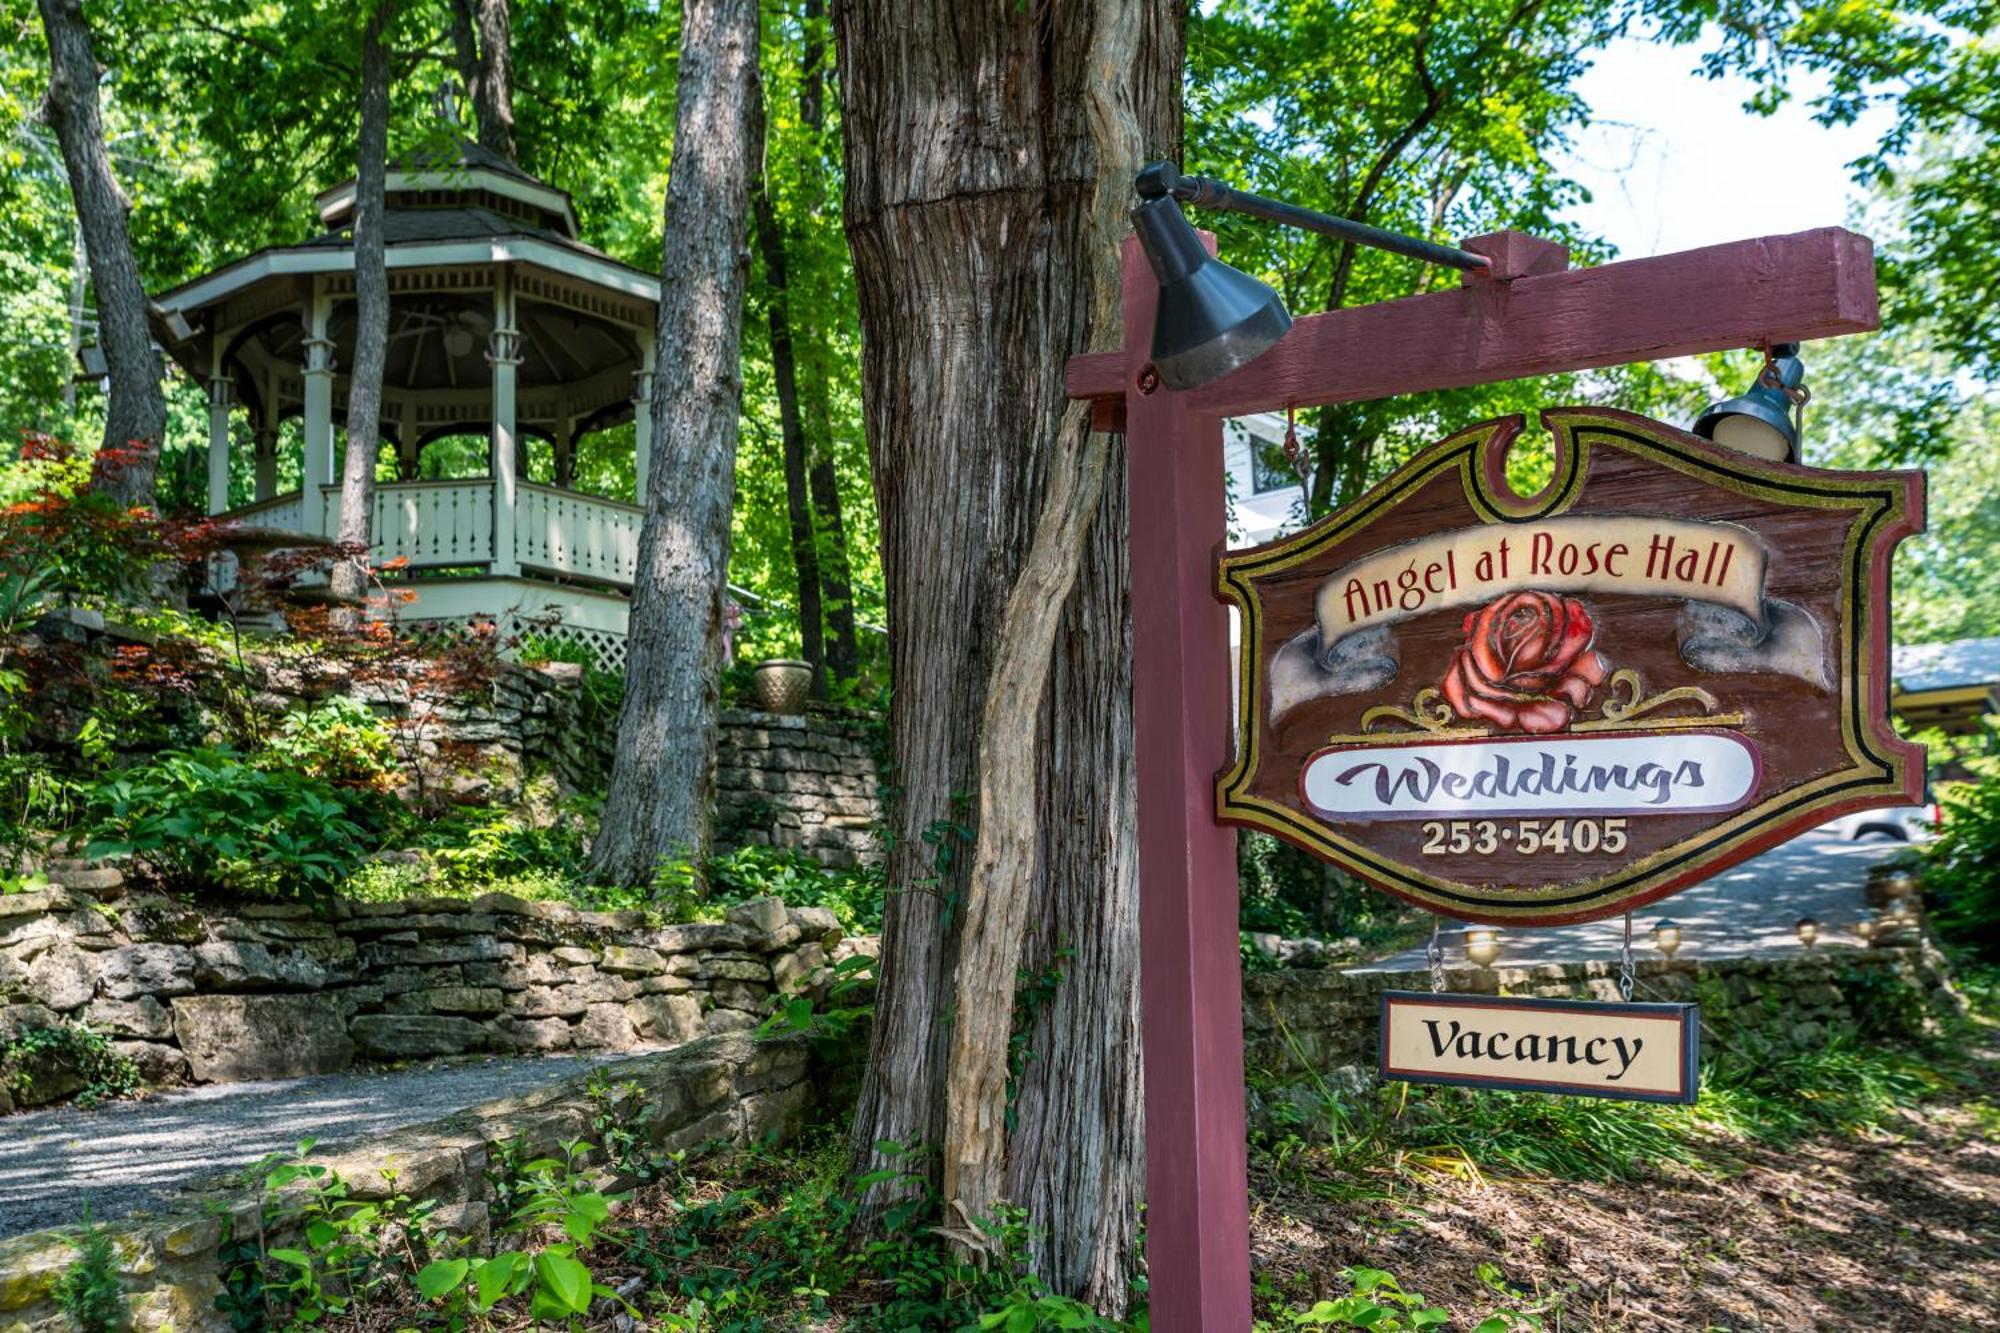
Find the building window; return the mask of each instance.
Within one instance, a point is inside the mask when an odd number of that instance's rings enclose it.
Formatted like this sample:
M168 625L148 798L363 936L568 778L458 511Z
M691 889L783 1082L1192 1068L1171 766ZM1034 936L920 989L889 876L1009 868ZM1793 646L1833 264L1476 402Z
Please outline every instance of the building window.
M1263 494L1299 486L1299 479L1286 458L1281 445L1261 440L1253 435L1248 440L1252 466L1253 494Z

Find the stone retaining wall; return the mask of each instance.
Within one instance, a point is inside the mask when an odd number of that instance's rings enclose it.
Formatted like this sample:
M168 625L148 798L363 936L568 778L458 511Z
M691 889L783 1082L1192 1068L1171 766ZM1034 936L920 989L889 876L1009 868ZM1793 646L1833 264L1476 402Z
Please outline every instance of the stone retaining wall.
M727 708L718 717L715 805L716 846L724 852L751 845L798 849L834 867L874 864L881 856L875 828L882 822L873 716L857 710L816 710L801 717ZM437 778L470 799L518 799L527 772L544 768L570 790L603 790L616 735L610 725L587 725L581 667L553 662L533 668L508 663L497 674L485 699L439 702L394 681L357 686L354 691L393 724L414 735L424 760L446 770Z
M372 1201L399 1195L436 1201L424 1229L464 1240L475 1253L490 1251L489 1172L501 1143L518 1145L523 1159L561 1155L563 1143L592 1137L589 1080L596 1075L624 1089L618 1097L621 1124L655 1149L672 1152L718 1141L744 1145L793 1132L812 1097L810 1051L802 1037L755 1040L739 1034L703 1039L664 1053L618 1062L524 1097L496 1101L423 1125L395 1132L338 1156L312 1159L336 1172L351 1200ZM133 1333L228 1333L230 1321L214 1307L223 1282L220 1248L228 1236L247 1241L262 1235L268 1248L294 1243L300 1190L275 1194L228 1179L188 1189L186 1205L117 1221L110 1228ZM77 1257L75 1226L0 1240L0 1329L53 1333L73 1328L52 1301L55 1285ZM630 1184L607 1171L609 1188Z
M882 854L876 831L883 819L875 758L875 719L862 712L814 712L800 717L727 709L719 719L715 800L716 840L724 850L749 844L797 848L832 866L877 864Z
M569 791L602 791L610 768L616 722L588 704L584 669L568 662L531 665L477 656L458 666L416 656L372 662L362 674L339 662L252 651L240 672L218 659L202 670L188 670L191 693L160 709L159 728L121 730L121 762L138 760L178 738L204 733L214 720L237 713L243 702L223 682L247 681L249 707L269 725L337 695L361 701L396 734L398 760L426 794L468 803L521 801L532 774L547 773ZM726 708L717 719L716 846L725 851L752 844L796 848L833 865L873 864L881 856L874 832L882 817L875 760L880 719L860 709L818 708L802 717ZM101 652L151 647L155 637L79 612L46 618L41 637L61 635ZM49 701L26 744L71 756L87 698Z
M873 715L857 710L816 710L801 717L727 708L718 717L715 805L716 846L724 852L751 844L798 849L827 864L842 867L876 863L882 855L875 831L882 820ZM415 742L410 748L439 771L430 779L468 799L519 799L527 773L545 769L569 790L602 790L616 737L610 725L588 725L580 666L552 663L533 667L505 664L481 698L441 701L427 698L419 685L391 677L350 688ZM302 706L315 696L311 683L278 680L290 692L270 696L275 708Z
M1635 1001L1701 1002L1704 1040L1754 1057L1822 1046L1837 1032L1915 1036L1934 1028L1941 1013L1962 1007L1940 955L1928 944L1866 949L1834 947L1750 956L1671 961L1654 957L1635 964ZM1332 969L1279 969L1246 974L1244 1001L1246 1068L1281 1078L1375 1063L1379 997L1382 989L1430 990L1429 972L1344 972ZM1522 968L1448 968L1447 987L1451 992L1601 1000L1619 999L1616 961L1597 960Z
M217 1082L334 1072L355 1063L490 1051L614 1050L751 1028L767 1013L773 992L804 987L833 957L854 948L826 908L788 909L774 897L740 904L721 923L650 927L640 912L593 912L495 894L470 900L429 898L377 904L337 902L320 909L286 903L246 903L225 911L200 909L157 894L126 893L115 868L58 861L53 889L0 897L0 1029L11 1031L74 1019L105 1035L155 1083ZM78 1082L57 1068L38 1078L23 1099L38 1103L75 1092Z

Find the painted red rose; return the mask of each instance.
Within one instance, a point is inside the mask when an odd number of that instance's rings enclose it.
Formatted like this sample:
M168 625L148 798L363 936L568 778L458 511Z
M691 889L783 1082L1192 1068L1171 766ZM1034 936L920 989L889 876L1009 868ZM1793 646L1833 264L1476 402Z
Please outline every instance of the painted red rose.
M1465 644L1455 650L1443 683L1443 694L1455 713L1466 720L1484 720L1500 730L1544 734L1564 730L1608 676L1606 660L1592 649L1595 630L1587 609L1576 599L1535 591L1510 593L1465 616Z

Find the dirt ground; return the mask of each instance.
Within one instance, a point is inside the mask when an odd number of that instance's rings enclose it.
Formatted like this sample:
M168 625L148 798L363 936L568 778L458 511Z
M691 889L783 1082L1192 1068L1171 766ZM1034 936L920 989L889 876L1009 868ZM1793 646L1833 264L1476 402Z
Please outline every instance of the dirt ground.
M1382 1268L1456 1315L1451 1328L1470 1328L1502 1302L1476 1276L1481 1263L1497 1264L1509 1285L1530 1295L1514 1307L1541 1311L1549 1329L1580 1330L2000 1330L2000 1130L1990 1100L1999 1080L1989 1076L1983 1097L1943 1101L1904 1114L1895 1130L1865 1138L1825 1138L1784 1149L1749 1146L1718 1169L1671 1168L1638 1183L1436 1179L1398 1200L1335 1201L1300 1173L1262 1170L1253 1181L1253 1263L1261 1274L1297 1275L1271 1292L1294 1301L1340 1295L1349 1288L1338 1274L1351 1264Z

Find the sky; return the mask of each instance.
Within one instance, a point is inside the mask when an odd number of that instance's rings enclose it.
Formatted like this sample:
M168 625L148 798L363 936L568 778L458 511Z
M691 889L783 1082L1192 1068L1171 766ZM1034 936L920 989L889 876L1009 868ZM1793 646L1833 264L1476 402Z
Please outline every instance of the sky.
M1873 148L1892 121L1887 107L1872 111L1853 126L1827 129L1812 122L1807 102L1821 86L1815 79L1794 79L1794 98L1770 118L1743 109L1751 87L1744 79L1705 80L1697 71L1698 47L1660 45L1628 37L1602 51L1578 88L1592 111L1592 123L1560 160L1595 197L1569 214L1587 229L1613 242L1624 259L1667 253L1738 239L1846 224L1857 193L1845 164Z

